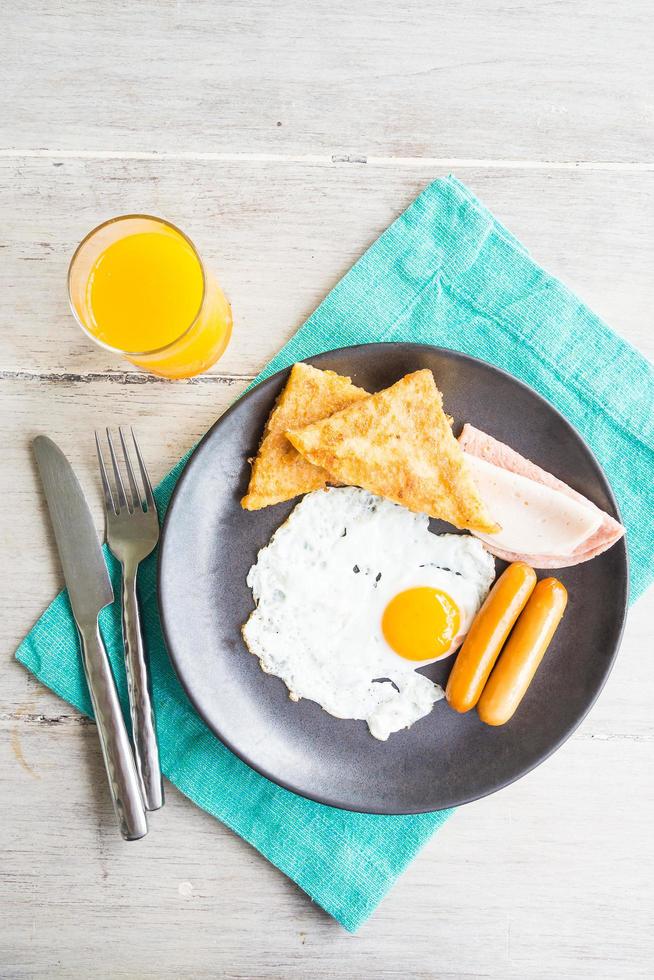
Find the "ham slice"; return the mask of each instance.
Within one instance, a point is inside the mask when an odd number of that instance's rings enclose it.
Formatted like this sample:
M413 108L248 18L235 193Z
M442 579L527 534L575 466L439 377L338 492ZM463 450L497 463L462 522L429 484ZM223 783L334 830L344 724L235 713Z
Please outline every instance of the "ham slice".
M536 568L557 568L571 566L590 560L608 549L624 535L623 526L575 490L504 444L466 423L459 438L460 446L470 458L470 469L478 488L490 511L504 526L498 535L484 535L483 540L489 550L498 557L509 562L521 560ZM493 500L501 492L504 515L493 514ZM533 513L540 526L526 527L525 513ZM522 505L513 522L508 508L516 505L519 500ZM538 541L549 540L549 546L538 547ZM527 480L538 486L530 489ZM504 473L493 472L488 465ZM535 550L527 551L524 545ZM514 474L515 480L507 475Z

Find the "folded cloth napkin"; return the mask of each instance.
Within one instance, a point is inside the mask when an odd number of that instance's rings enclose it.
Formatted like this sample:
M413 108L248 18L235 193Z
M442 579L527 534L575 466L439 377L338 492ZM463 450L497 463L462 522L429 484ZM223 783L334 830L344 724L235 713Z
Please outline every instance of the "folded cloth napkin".
M363 256L259 377L257 381L300 359L337 347L377 341L410 341L441 345L479 357L515 374L551 401L581 432L602 462L618 499L628 532L633 600L654 580L654 479L654 369L563 286L532 261L525 249L460 182L451 177L433 182ZM361 925L428 838L444 823L451 811L404 817L388 817L344 812L308 801L263 779L228 751L203 724L180 689L165 652L156 605L156 561L153 556L143 565L140 580L144 625L150 647L163 772L184 794L246 839L351 932ZM16 657L46 685L88 715L91 709L79 658L75 630L65 591L56 598L18 649ZM126 708L119 610L110 607L101 614L101 626ZM162 516L185 463L184 458L162 482L155 493ZM109 555L114 588L118 591L117 567Z

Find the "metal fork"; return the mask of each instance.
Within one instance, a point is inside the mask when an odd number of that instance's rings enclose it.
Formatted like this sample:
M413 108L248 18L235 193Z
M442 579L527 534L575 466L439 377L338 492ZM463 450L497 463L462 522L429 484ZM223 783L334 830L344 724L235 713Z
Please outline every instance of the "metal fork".
M104 495L107 545L122 566L122 624L135 760L145 807L151 811L163 806L164 801L147 654L141 627L136 585L139 563L153 551L159 539L158 516L150 482L134 432L130 427L144 493L138 487L122 426L119 431L130 493L126 493L109 427L106 433L116 489L111 488L97 430L95 437Z

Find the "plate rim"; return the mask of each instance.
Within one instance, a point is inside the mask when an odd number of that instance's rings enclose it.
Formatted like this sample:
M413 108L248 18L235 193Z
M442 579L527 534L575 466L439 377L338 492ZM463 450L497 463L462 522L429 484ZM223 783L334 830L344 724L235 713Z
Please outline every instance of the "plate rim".
M388 816L406 816L437 812L462 806L497 793L532 772L551 757L576 731L594 707L612 672L622 643L629 607L630 563L625 534L614 546L621 550L624 567L621 613L613 649L600 683L591 699L569 729L530 765L492 788L451 802L435 811L432 807L386 808L370 809L333 800L322 794L314 794L283 779L257 764L221 733L215 724L206 717L198 705L180 670L170 637L162 595L162 574L169 521L178 496L191 470L191 463L217 427L256 391L271 387L291 370L295 361L257 382L252 382L214 422L192 449L170 497L161 530L157 556L157 606L166 651L178 681L196 714L222 744L247 766L274 784L302 798L343 811ZM301 362L313 364L332 355L375 348L400 348L404 351L427 351L465 362L470 362L501 375L524 389L553 412L560 422L576 436L599 474L612 509L612 516L622 524L621 512L610 483L599 460L580 432L550 401L532 387L509 372L481 358L437 345L398 341L355 344L307 355Z

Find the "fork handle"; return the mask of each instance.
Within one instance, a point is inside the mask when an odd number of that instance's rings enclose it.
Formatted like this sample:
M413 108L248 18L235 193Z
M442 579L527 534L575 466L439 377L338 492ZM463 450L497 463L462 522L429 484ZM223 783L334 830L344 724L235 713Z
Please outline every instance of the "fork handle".
M162 781L154 717L148 659L141 626L136 584L137 566L123 565L122 611L123 634L135 760L146 810L151 811L161 808L164 802Z
M96 621L83 627L78 625L81 644L83 665L86 676L101 745L113 803L122 836L128 841L143 838L147 832L147 822L137 773L131 747L109 661Z

